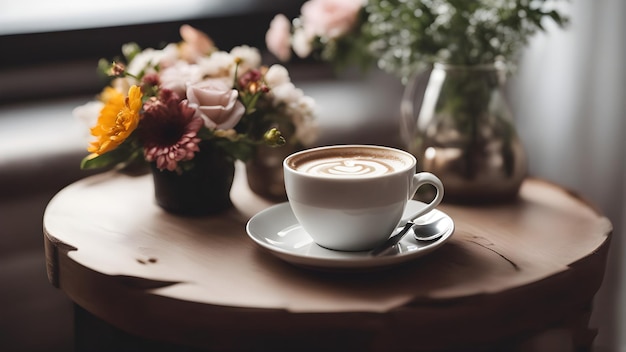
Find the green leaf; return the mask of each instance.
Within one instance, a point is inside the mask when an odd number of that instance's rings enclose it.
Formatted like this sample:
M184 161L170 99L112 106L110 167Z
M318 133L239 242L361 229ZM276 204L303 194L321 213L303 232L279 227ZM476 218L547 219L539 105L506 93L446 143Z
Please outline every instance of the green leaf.
M137 156L137 153L141 152L141 149L134 148L132 143L127 143L125 142L117 148L113 150L95 157L89 155L82 160L80 165L81 169L94 169L110 167L126 161L128 161Z
M85 157L81 162L80 169L94 169L103 168L115 165L121 161L118 157L115 156L116 153L110 152L95 157L89 156Z

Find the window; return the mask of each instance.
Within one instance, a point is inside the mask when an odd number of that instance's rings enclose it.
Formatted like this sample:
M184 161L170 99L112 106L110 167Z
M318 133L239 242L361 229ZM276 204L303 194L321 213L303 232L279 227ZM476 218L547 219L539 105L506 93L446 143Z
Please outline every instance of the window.
M178 29L181 24L187 23L204 31L213 38L219 48L228 49L236 45L247 44L263 49L265 31L274 15L281 12L293 18L299 11L303 0L175 0L111 0L98 2L74 0L21 0L0 4L0 45L3 53L0 57L0 104L17 100L56 96L81 93L94 93L100 90L102 85L96 74L97 61L101 58L112 58L120 54L122 44L133 41L144 47L160 47L162 43L180 40Z

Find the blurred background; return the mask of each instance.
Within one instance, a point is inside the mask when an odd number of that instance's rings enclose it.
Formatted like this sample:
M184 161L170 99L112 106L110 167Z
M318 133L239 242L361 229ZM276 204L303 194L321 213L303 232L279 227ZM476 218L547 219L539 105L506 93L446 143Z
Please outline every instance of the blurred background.
M245 43L262 49L265 63L275 59L265 51L264 34L275 13L284 13L290 18L296 17L304 0L176 0L176 6L165 0L111 0L104 2L25 0L11 2L0 0L0 208L0 349L7 351L72 351L72 304L61 292L50 285L46 277L41 220L46 204L63 186L90 174L78 168L85 152L87 130L71 116L73 108L89 101L102 89L103 83L96 73L97 60L119 55L122 44L133 40L144 47L159 47L161 43L179 41L179 25L187 23L209 34L221 50ZM530 175L559 183L593 203L613 222L614 230L604 283L596 297L591 323L599 332L595 342L596 352L626 351L626 338L623 333L626 315L624 292L624 230L626 226L626 115L626 38L626 3L622 0L573 0L567 3L572 23L565 29L546 27L547 31L535 36L524 51L517 72L508 82L507 90L521 138L528 154ZM367 143L399 145L398 125L403 87L396 78L375 70L364 75L350 70L338 75L321 62L297 60L288 64L293 82L317 101L321 143Z
M626 57L626 25L622 19L626 14L626 2L619 0L602 0L598 1L574 0L569 2L571 22L565 31L549 27L547 33L537 35L524 52L519 71L511 81L510 96L520 134L528 152L530 173L556 182L576 192L593 203L611 219L614 228L606 274L603 285L596 297L592 325L599 328L596 351L626 351L626 337L623 333L626 321L625 272L624 230L626 226L626 118L626 70L622 64Z

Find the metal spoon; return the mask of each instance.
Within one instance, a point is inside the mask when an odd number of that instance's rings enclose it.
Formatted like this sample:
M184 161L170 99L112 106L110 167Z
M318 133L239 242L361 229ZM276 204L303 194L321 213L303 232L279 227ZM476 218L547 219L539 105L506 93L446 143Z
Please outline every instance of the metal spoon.
M448 228L449 225L445 218L441 218L433 222L424 224L416 224L411 221L407 222L399 233L390 237L390 238L381 245L377 247L369 253L373 256L379 256L387 252L392 248L397 245L410 229L413 228L414 238L419 241L432 241L442 236Z
M432 241L437 239L443 235L449 228L450 224L447 218L443 217L432 222L425 224L415 224L413 227L414 238L419 241Z

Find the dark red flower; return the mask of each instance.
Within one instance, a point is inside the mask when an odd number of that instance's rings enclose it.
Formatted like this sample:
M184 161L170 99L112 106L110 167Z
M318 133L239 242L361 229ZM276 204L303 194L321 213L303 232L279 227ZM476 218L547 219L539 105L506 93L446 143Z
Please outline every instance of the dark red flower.
M177 169L179 161L191 160L199 149L198 144L200 140L197 133L203 124L203 120L196 116L196 110L188 106L186 100L181 101L178 95L171 90L161 89L158 98L153 97L144 104L144 113L137 131L141 142L144 147L144 153L146 160L150 162L154 161L159 169L166 169L173 171Z

